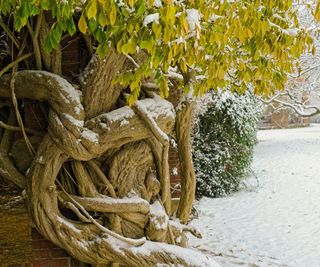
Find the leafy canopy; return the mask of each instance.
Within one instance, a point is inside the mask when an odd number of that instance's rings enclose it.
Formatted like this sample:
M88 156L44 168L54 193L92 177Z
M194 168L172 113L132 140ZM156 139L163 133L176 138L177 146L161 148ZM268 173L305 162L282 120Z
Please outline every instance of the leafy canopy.
M1 20L12 16L15 30L20 31L35 16L44 11L50 12L54 21L45 46L50 51L57 48L63 35L72 35L79 32L93 36L97 42L96 51L101 58L107 54L110 48L114 48L120 53L133 57L142 51L147 55L142 63L118 78L121 83L130 87L132 94L129 98L129 103L133 103L139 94L141 84L144 79L152 76L160 88L161 95L167 98L169 90L169 77L173 76L179 78L178 88L184 88L187 92L192 87L194 94L201 94L211 88L215 89L230 86L232 90L243 92L251 85L257 94L270 94L276 89L283 88L286 81L286 74L293 71L296 60L306 48L312 48L312 39L307 32L299 27L298 19L291 0L59 0L1 0L0 5Z

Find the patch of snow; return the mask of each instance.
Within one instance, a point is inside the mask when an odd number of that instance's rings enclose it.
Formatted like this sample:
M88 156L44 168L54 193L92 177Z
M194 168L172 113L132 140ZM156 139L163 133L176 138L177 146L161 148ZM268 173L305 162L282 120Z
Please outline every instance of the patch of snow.
M128 125L129 123L129 121L125 119L120 122L120 126Z
M74 125L81 128L84 126L84 121L82 120L78 120L74 118L74 117L69 114L65 113L63 113L63 116Z
M82 231L78 229L72 222L67 219L60 216L58 216L56 217L57 223L61 223L59 224L64 225L71 229L78 234L82 233L80 232Z
M161 8L162 6L162 0L154 0L153 5L154 7Z
M199 29L201 28L200 21L200 15L198 10L196 9L186 9L187 17L186 17L190 30L193 31L197 28L196 27Z
M79 241L81 240L77 240L74 242L76 242L78 246L82 247L82 249L87 250L89 249L89 244L83 240Z
M76 114L78 115L82 112L80 111L83 111L83 109L82 105L77 105L79 106L75 106L74 109Z
M175 166L172 171L172 175L178 175L178 170Z
M113 122L127 120L133 117L134 117L135 113L134 112L130 107L126 106L123 107L118 109L117 109L106 114L103 114L100 116L101 120L105 120L111 122L109 123Z
M174 148L178 147L177 146L177 144L175 140L176 139L170 138L170 145Z
M153 98L148 98L141 100L137 100L139 101L139 105L144 107L148 112L153 119L157 119L159 115L163 115L169 117L175 118L175 112L173 106L170 102L163 99L159 96L155 94Z
M107 125L106 123L100 122L99 125L100 127L106 130L109 130L110 129Z
M214 260L210 257L202 254L197 251L192 249L182 248L180 247L158 242L154 242L146 241L146 243L141 246L137 247L131 247L130 249L134 254L147 256L160 250L164 251L164 252L172 257L176 257L177 256L181 258L185 261L187 265L182 265L182 266L205 267L222 267ZM166 265L158 263L156 266L160 267L161 266L173 266L175 267L180 265Z
M116 238L109 235L108 234L107 240L109 245L111 245L114 250L121 254L125 256L125 251L124 253L123 248L127 247L127 244L126 244L120 240L116 239Z
M160 230L163 229L167 229L169 221L169 218L165 211L163 206L161 205L159 201L155 201L151 206L150 204L150 221L154 224L156 229Z
M266 130L258 132L259 143L255 150L252 169L257 177L251 177L250 180L258 180L257 184L250 182L250 187L245 190L226 197L213 199L203 198L195 205L199 213L199 218L192 221L190 225L198 227L204 235L202 240L196 239L190 236L191 245L211 256L224 267L249 266L257 266L261 267L278 266L303 267L319 266L320 260L320 203L319 199L320 193L320 181L319 177L320 167L318 163L320 156L320 125L312 125L311 127L294 129L274 130Z
M81 133L81 137L90 141L91 142L98 144L99 142L99 135L92 131L86 128L85 127Z
M55 120L59 126L63 127L64 126L61 121L59 117L57 116L55 116Z
M147 16L145 18L143 22L143 25L146 26L149 24L154 22L159 23L159 13L153 13L155 14L150 14Z

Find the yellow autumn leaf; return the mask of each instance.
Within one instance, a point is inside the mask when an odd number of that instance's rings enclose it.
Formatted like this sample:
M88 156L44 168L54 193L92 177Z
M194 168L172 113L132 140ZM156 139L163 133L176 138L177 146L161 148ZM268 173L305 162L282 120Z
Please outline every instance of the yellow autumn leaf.
M135 2L135 0L129 0L129 4L131 8L134 6Z
M186 73L187 73L187 66L185 62L183 61L180 62L180 67L183 72Z
M182 25L184 30L185 30L186 34L189 30L189 26L187 21L185 17L183 16L181 16L180 19Z
M84 34L85 34L87 30L87 26L85 18L83 14L82 14L79 20L78 25L79 30Z
M172 62L171 61L173 57L173 53L172 49L169 48L168 57L168 62Z
M148 7L151 8L152 8L153 4L154 4L154 0L148 0Z
M221 67L218 68L217 77L221 80L223 80L225 76L225 72L223 68Z
M116 17L117 13L115 5L112 5L111 10L109 16L111 26L112 26L114 25L116 21Z
M128 100L127 98L128 104L131 108L134 104L136 100L133 95L129 95Z
M97 12L97 1L95 0L93 0L89 6L86 13L88 18L89 19L90 19L96 16Z

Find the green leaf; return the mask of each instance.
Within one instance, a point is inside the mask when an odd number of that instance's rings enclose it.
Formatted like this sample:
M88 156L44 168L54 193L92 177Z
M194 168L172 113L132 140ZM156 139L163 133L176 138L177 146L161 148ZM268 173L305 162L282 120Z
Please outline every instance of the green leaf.
M71 36L74 35L77 29L76 30L76 26L74 22L73 18L69 18L71 19L68 19L67 24L67 30L68 32Z

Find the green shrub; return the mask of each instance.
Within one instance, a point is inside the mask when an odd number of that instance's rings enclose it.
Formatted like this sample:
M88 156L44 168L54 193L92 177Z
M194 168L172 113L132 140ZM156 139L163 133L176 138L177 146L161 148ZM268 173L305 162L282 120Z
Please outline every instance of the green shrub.
M193 138L193 156L197 179L197 196L203 196L216 197L225 195L238 189L242 179L248 172L252 158L254 145L256 144L256 124L260 117L262 112L262 106L252 94L237 95L228 91L209 93L200 104L201 108L198 112L194 129Z

